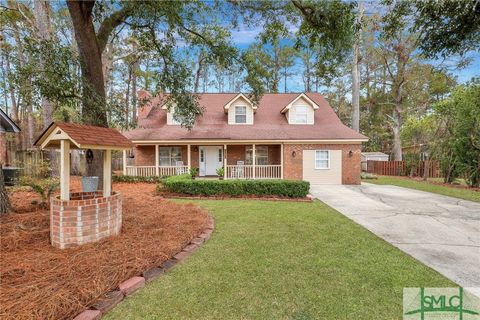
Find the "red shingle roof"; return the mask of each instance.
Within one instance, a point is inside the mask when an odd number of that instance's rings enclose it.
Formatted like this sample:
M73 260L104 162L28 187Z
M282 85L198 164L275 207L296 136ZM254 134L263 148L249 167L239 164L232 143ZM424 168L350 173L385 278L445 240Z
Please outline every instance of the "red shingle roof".
M120 132L113 128L107 128L87 125L71 123L54 122L45 130L35 143L35 145L40 145L46 137L47 138L50 133L57 128L59 128L65 132L76 144L83 146L99 146L112 148L116 147L123 148L128 148L132 146L131 141L120 133Z
M348 140L357 139L367 140L368 138L349 128L342 123L322 95L318 93L307 93L305 94L320 107L314 113L314 125L300 125L288 124L286 117L280 111L300 94L296 93L276 94L263 94L255 114L253 125L229 125L223 107L238 94L231 93L213 94L200 94L200 103L205 109L203 116L198 117L193 129L190 131L177 125L167 125L166 117L167 111L160 108L161 99L158 97L152 98L140 113L144 116L139 119L139 128L124 133L124 135L133 141L151 141L155 140L168 141L198 139L254 140L319 140L342 139Z

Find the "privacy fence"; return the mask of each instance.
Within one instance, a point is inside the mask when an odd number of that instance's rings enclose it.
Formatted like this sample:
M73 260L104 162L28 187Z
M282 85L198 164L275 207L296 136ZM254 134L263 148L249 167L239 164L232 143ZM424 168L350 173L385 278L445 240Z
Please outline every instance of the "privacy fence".
M434 160L422 161L373 161L369 160L367 163L367 172L379 175L400 176L414 176L423 177L425 170L428 170L428 174L427 177L436 178L441 177L441 172L439 162Z
M50 176L58 176L58 171L60 167L59 161L60 157L59 152L54 151L52 155L47 154L51 151L45 150L31 149L33 150L12 151L10 162L11 166L15 167L20 169L20 176L28 176L34 178L44 178ZM72 150L70 156L71 175L86 175L86 163L85 152L82 150ZM112 156L112 171L123 170L122 154L115 151Z

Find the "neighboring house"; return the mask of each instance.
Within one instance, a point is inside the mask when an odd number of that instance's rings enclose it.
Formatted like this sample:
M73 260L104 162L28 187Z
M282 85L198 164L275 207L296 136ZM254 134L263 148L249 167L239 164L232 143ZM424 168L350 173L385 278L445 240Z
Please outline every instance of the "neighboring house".
M139 95L140 99L151 99L141 110L138 117L138 128L124 133L134 144L133 157L134 166L127 166L127 157L124 152L124 175L172 175L187 172L190 167L199 168L199 176L217 176L217 169L224 167L224 179L301 179L309 181L313 184L360 184L360 161L361 143L367 141L366 137L343 125L335 113L321 94L311 93L264 94L256 107L244 94L228 93L200 94L199 103L204 109L203 115L198 117L191 132L180 126L174 115L175 108L168 109L164 104L165 100L158 97L151 98L147 92L141 91Z
M361 157L362 171L367 171L367 161L389 161L389 155L382 152L361 152Z
M18 133L21 131L17 124L10 118L8 116L5 112L0 109L0 168L5 164L9 163L7 146L6 135L7 132L11 132Z

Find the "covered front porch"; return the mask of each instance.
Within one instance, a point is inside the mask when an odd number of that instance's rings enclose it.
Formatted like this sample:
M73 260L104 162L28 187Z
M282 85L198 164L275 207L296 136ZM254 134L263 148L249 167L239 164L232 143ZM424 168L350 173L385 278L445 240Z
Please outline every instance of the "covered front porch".
M224 179L283 179L283 144L222 144L186 144L182 145L160 144L139 144L131 151L123 151L123 174L131 176L169 176L187 173L193 168L198 168L198 177L218 177L222 175Z

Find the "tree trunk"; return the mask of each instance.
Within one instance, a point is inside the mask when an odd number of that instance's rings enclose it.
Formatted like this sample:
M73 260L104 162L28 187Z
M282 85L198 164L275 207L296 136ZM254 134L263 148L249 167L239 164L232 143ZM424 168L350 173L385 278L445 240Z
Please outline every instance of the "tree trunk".
M106 99L102 60L102 51L97 40L97 36L94 28L92 11L95 4L95 1L66 1L72 21L75 33L75 37L82 63L83 86L82 105L83 103L82 118L85 123L104 127L108 127L106 111Z
M395 161L401 161L402 159L401 133L402 119L402 115L397 106L394 110L393 117L393 150L393 156Z
M68 0L67 5L72 21L76 41L82 63L81 65L83 90L82 101L82 118L84 123L104 127L108 127L106 107L106 99L102 60L102 52L104 48L100 48L94 27L92 11L96 1L78 1ZM86 176L99 176L99 189L103 188L103 153L100 151L93 150L93 161L86 166Z
M353 51L352 77L352 129L358 132L360 131L360 107L359 103L360 95L360 77L359 66L361 35L361 29L360 29L355 40ZM363 12L363 1L359 1L359 8L357 18L357 24L360 25L362 20Z
M195 76L194 89L194 93L198 93L200 80L204 67L204 58L205 60L204 54L204 50L200 51L198 62L198 65Z
M48 41L52 40L52 29L50 19L50 5L48 1L42 0L35 0L34 5L35 23L38 30L38 36L41 41ZM41 104L43 119L43 128L46 129L50 124L53 120L53 107L51 102L46 97L42 96ZM46 61L46 59L42 59L40 62L40 67L43 68Z
M2 166L0 163L0 215L2 215L8 213L11 207L7 192L5 186L3 173Z
M137 72L139 68L139 64L137 59L133 64L132 73L132 93L131 91L132 99L132 126L136 128L137 118Z
M125 107L124 111L125 119L125 128L128 130L130 126L129 123L130 119L129 121L130 107L129 109L130 103L130 86L132 75L132 70L131 65L128 65L128 70L127 87L125 99Z

